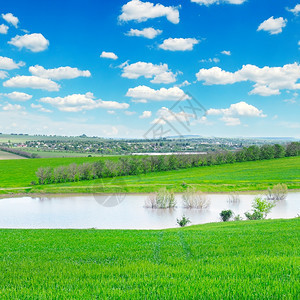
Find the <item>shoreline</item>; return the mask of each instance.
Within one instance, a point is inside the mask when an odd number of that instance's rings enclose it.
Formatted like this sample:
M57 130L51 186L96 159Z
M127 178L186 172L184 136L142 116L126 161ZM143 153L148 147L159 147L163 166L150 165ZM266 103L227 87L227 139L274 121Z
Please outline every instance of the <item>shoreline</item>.
M74 193L20 193L4 194L0 195L0 200L6 198L30 197L54 196L65 197L79 196L96 195L98 196L103 195L103 196L108 195L118 194L127 195L138 195L145 196L151 194L151 192L147 193L125 193L127 192L121 193L76 193L72 192ZM240 191L228 192L224 191L220 192L204 192L204 194L211 195L215 194L222 195L229 195L233 193L244 194L251 194L255 195L256 194L265 192L267 190L249 190L245 191ZM288 193L295 193L300 192L300 189L290 189L289 188ZM176 192L173 194L177 195L181 195L184 193L180 192Z

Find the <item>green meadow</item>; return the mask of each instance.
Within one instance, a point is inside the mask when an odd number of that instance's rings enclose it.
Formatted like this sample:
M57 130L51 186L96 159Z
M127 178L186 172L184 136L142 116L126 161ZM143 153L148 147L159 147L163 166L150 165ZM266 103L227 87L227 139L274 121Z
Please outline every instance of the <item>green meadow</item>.
M40 185L30 186L31 181L37 181L35 173L39 167L68 165L74 162L79 164L85 162L90 162L102 159L118 159L117 155L112 157L56 158L21 160L8 160L0 161L0 193L4 194L11 193L80 193L103 192L122 192L139 193L156 191L163 186L178 192L182 192L188 186L194 186L205 192L220 192L264 190L275 184L282 183L286 183L289 189L300 189L300 157L292 157L277 159L260 161L246 162L222 165L200 167L144 174L137 176L127 176L101 179L68 183L63 183L47 185Z
M287 220L274 220L215 223L193 226L180 229L149 231L125 230L0 230L0 299L7 299L254 299L299 299L300 227L300 218Z

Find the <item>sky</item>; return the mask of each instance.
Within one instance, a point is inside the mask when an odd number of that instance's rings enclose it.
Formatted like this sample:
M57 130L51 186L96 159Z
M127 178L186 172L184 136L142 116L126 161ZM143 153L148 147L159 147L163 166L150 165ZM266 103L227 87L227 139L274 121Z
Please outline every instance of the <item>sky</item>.
M144 1L54 0L9 0L0 4L0 132L57 135L82 135L118 138L154 138L177 135L197 135L209 137L300 137L300 0L200 0Z

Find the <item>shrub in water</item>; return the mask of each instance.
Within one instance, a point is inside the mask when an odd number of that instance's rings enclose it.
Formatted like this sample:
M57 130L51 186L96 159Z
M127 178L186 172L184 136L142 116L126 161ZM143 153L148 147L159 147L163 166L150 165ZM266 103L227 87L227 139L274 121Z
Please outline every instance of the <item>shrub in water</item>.
M147 199L145 203L146 208L147 207L154 208L163 208L161 209L168 208L173 208L176 206L176 202L174 193L172 191L168 191L166 188L162 188L156 193L150 194Z
M204 209L210 206L210 201L205 194L200 191L198 191L194 188L193 187L189 187L183 194L182 196L183 200L183 204L185 208L191 208Z
M276 201L285 200L287 196L288 189L286 184L278 184L274 186L273 187L272 189L268 188L268 190L266 196L268 200L272 200Z
M183 216L181 219L177 219L177 223L180 227L184 227L185 226L189 223L191 223L191 222L188 217Z
M240 201L240 196L236 193L235 192L231 193L228 197L227 202L230 203L239 203Z
M272 209L272 208L276 206L276 204L266 199L264 199L260 197L256 197L252 203L253 213L246 212L245 214L246 218L250 220L254 220L265 219Z
M223 210L220 214L220 216L223 222L229 221L233 215L233 214L232 210Z

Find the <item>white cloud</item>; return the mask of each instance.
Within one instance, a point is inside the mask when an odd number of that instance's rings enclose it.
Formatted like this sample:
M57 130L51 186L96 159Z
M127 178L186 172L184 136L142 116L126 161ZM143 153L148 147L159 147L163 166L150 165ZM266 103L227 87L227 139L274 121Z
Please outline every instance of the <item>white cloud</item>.
M16 104L11 104L9 103L7 104L4 106L3 105L3 110L6 111L19 111L24 109L25 108L20 105Z
M224 121L226 126L236 126L241 124L241 122L239 118L231 117L227 117L225 116L220 119L220 120Z
M291 12L296 16L299 14L300 10L300 4L298 4L292 9L288 9L287 7L287 10Z
M5 71L1 71L0 69L0 79L4 79L8 77L8 73Z
M13 59L6 57L0 56L0 69L6 70L10 70L17 69L20 67L25 65L25 63L21 61L21 62L16 63Z
M31 99L32 99L32 95L26 94L28 93L18 92L15 91L10 93L5 94L1 94L4 96L12 100L17 101L27 101Z
M124 114L128 116L131 116L136 114L136 112L134 111L125 111Z
M260 68L254 65L245 65L239 70L235 72L227 72L218 67L214 67L209 69L200 69L196 76L198 81L204 81L204 85L211 85L220 84L218 85L232 84L245 81L251 81L255 83L254 88L249 94L258 94L263 96L278 95L282 89L293 90L300 89L300 83L296 83L300 78L300 65L297 63L284 65L283 67L269 67L267 66Z
M148 27L150 28L145 28L142 30L134 29L130 29L130 30L126 35L130 36L134 36L143 37L150 39L154 39L154 38L162 33L162 30L151 28L153 27Z
M133 21L142 22L146 21L150 19L161 17L166 17L168 21L175 24L179 24L179 13L178 8L171 6L167 7L161 4L154 4L150 2L144 2L137 0L133 0L122 6L122 13L119 17L119 21Z
M200 41L194 38L168 38L169 39L165 39L161 45L158 47L164 50L175 51L189 51L193 50L194 45L198 44L199 42Z
M213 63L211 62L216 63L220 62L220 59L218 58L210 58L208 59L203 59L199 61L202 63Z
M196 3L200 5L204 5L208 6L214 4L218 4L222 3L227 4L237 4L235 5L243 4L243 3L248 0L192 0L190 1Z
M188 122L190 118L194 118L195 116L192 114L187 113L183 111L179 112L175 112L165 107L160 108L157 113L158 117L151 122L151 124L161 124L163 125L167 123L165 122Z
M130 105L126 103L121 103L113 101L104 101L100 99L95 101L93 93L89 92L85 94L77 94L69 95L65 97L45 97L40 99L41 102L49 104L57 108L61 111L70 112L75 112L95 109L102 108L111 110L118 109L127 109Z
M180 84L176 85L176 86L180 88L181 87L188 86L192 84L188 81L186 80L184 81Z
M49 80L51 79L42 78L35 76L19 76L18 74L18 76L11 78L3 83L4 88L5 87L18 88L25 88L40 89L50 91L59 91L60 87L56 82Z
M3 14L1 15L4 20L8 23L12 25L17 28L18 27L19 19L16 17L11 13L6 13L8 14Z
M146 100L161 101L175 101L185 99L189 99L189 98L180 88L176 87L168 88L170 89L163 88L156 90L146 86L142 86L144 85L133 88L131 88L127 91L126 96L138 99Z
M231 51L224 50L220 53L228 56L232 55L231 54Z
M42 34L38 33L35 33L31 34L26 34L22 36L17 35L17 36L11 39L8 43L15 46L20 49L25 48L33 52L39 52L43 51L47 49L49 45L49 42Z
M52 69L45 69L44 67L37 65L29 67L29 70L32 75L37 76L42 78L46 78L56 80L67 79L71 79L79 77L90 77L91 75L90 71L86 70L82 71L76 68L69 67L69 66L65 67L61 67Z
M131 102L136 103L143 103L144 104L149 102L145 99L132 99Z
M146 119L151 117L152 116L152 112L150 111L145 111L142 113L143 114L138 117L141 119Z
M33 104L32 102L31 106L33 109L37 109L39 111L48 113L52 113L54 111L52 111L48 109L47 109L41 105L39 104Z
M131 64L125 63L127 64L122 64L123 70L122 77L128 78L131 79L137 79L142 76L146 78L154 78L150 81L153 83L166 83L164 84L172 83L176 81L176 75L178 74L174 74L171 70L170 71L167 64L163 64L157 65L150 63L142 62L138 62L136 63Z
M115 60L119 58L118 57L115 53L111 52L107 52L103 51L100 56L102 58L107 58Z
M273 35L276 34L278 34L282 32L282 28L283 28L286 26L287 22L287 20L282 18L283 17L275 18L275 20L273 16L271 17L260 24L257 30L258 31L262 31L260 30L266 31Z
M212 108L207 111L207 115L222 115L228 117L233 116L237 116L258 117L266 117L266 115L264 115L262 110L257 109L256 107L246 103L247 102L242 101L241 102L233 104L231 104L229 108L221 109L216 109Z
M3 24L1 24L0 27L0 34L7 34L9 27Z

